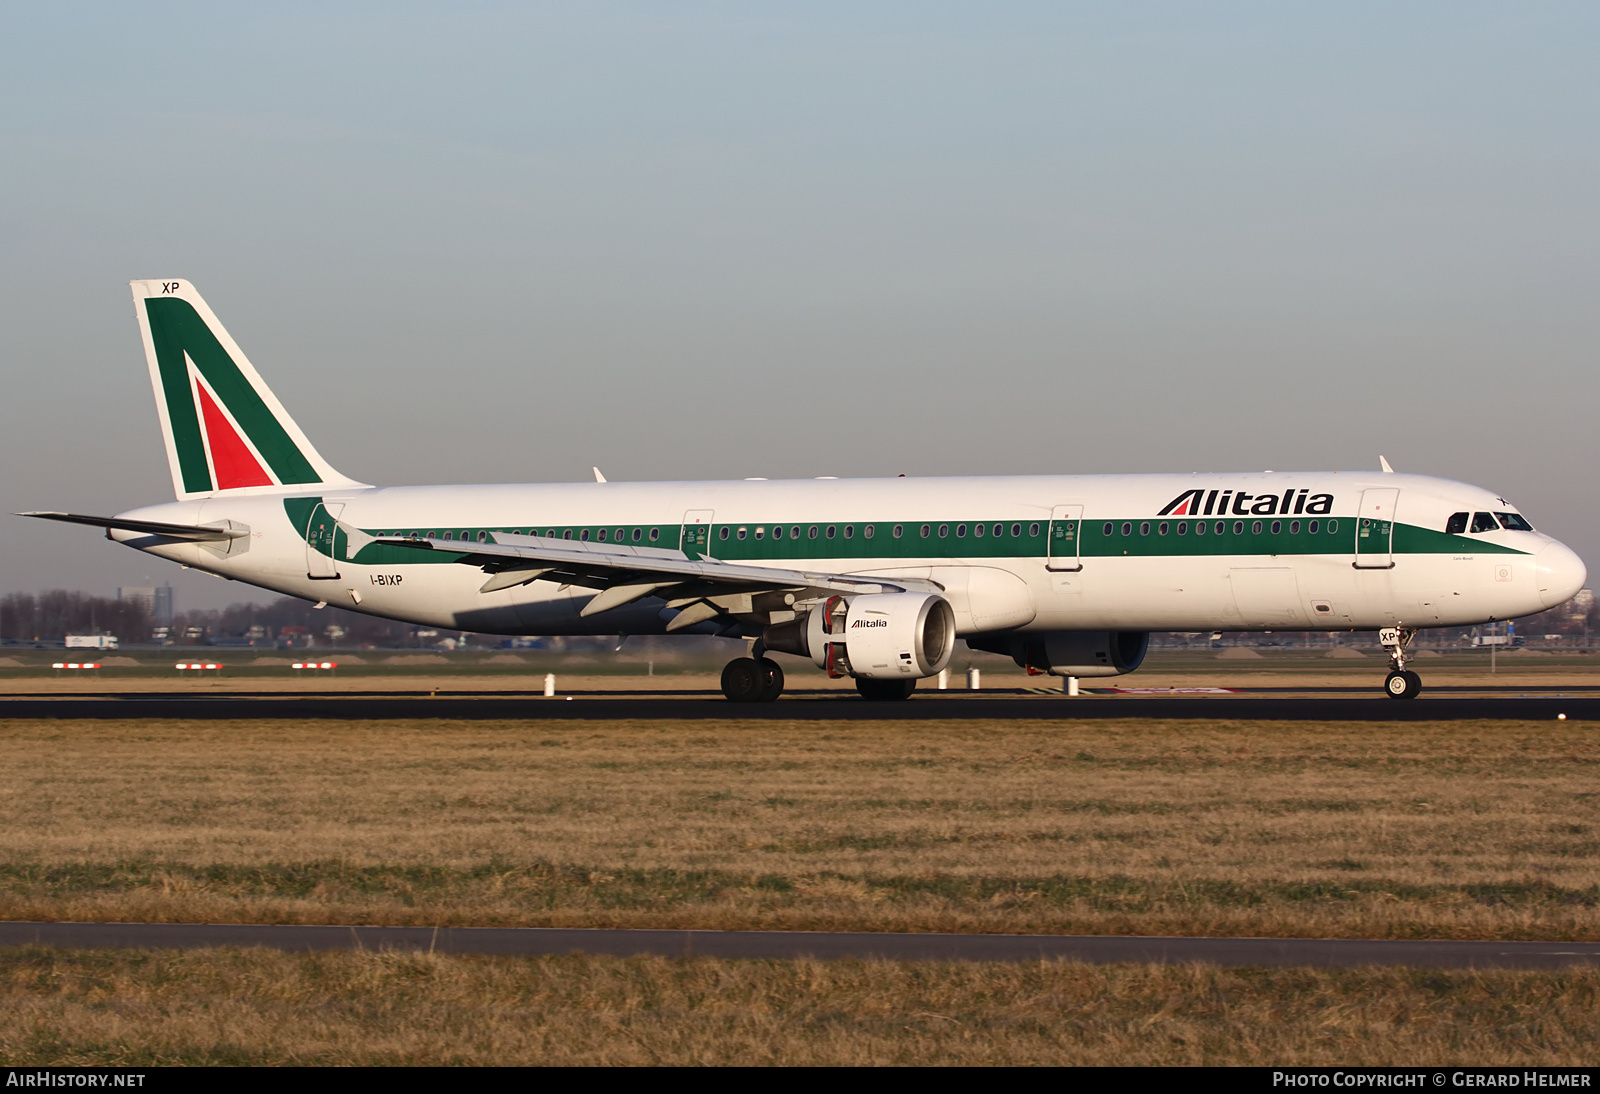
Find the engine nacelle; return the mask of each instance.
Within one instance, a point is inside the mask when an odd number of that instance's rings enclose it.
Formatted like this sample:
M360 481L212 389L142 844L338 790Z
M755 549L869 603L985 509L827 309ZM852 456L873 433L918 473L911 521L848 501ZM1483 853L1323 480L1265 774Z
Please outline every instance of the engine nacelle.
M871 679L911 679L934 676L948 666L955 644L955 618L950 603L934 593L888 593L832 598L795 621L766 628L762 642L770 649L807 656L832 676L847 676Z
M971 648L1009 656L1032 675L1048 674L1089 678L1121 675L1138 669L1148 650L1149 636L1148 632L1052 632L1034 635L1022 634L987 636L968 638L967 643Z

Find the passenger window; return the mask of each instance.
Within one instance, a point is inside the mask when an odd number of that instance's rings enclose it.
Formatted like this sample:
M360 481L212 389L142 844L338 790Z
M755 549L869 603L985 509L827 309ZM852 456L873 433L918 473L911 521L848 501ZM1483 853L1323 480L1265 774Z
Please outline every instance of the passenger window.
M1282 526L1281 521L1273 521L1271 525L1271 533L1277 535L1281 533Z
M949 527L947 524L942 524L938 526L938 537L942 539L948 537Z
M846 525L843 530L844 532L844 538L848 539L853 537L854 531L853 525Z
M1002 536L1004 532L1003 524L994 524L992 531L993 536L998 537Z
M1497 513L1493 514L1498 518L1505 528L1509 530L1530 531L1534 530L1529 522L1520 514L1512 513Z
M1226 528L1226 521L1217 521L1213 530L1215 534L1220 535L1225 534Z
M1151 526L1149 522L1142 522L1140 526L1140 535L1145 536L1149 535Z
M1158 527L1158 534L1164 536L1168 534L1169 528L1168 522L1161 522Z
M453 540L454 536L453 531L449 530L446 530L442 537L445 540Z
M875 533L875 526L870 524L865 526L864 527L864 537L870 539L874 537Z
M1205 535L1207 532L1207 527L1206 522L1202 521L1196 522L1195 529L1195 534L1201 536Z
M1108 537L1112 536L1114 531L1114 524L1108 522L1103 525L1103 536Z
M1327 525L1327 530L1328 534L1335 534L1338 530L1338 524L1337 520L1330 520Z
M1177 535L1182 536L1187 534L1188 528L1187 522L1179 522L1176 527L1176 531Z
M825 534L826 538L830 540L836 537L836 527L831 525L826 527Z
M902 538L903 534L903 525L897 524L893 526L892 533L894 539Z
M615 533L614 540L616 542L623 542L625 538L625 529L621 528L617 528Z
M1296 520L1291 522L1289 528L1291 534L1299 534L1301 527L1301 521Z
M815 540L818 536L818 526L810 526L808 532L808 538Z
M737 529L737 539L741 541L745 540L747 536L747 530L744 526Z
M719 529L719 538L726 541L730 535L730 529L726 526L724 526Z
M1021 532L1021 527L1020 523L1012 524L1011 535L1014 538L1020 538ZM1109 535L1109 529L1107 533Z
M1316 520L1309 521L1307 528L1308 532L1313 535L1318 533L1320 522Z
M801 531L800 526L791 526L790 533L790 538L797 540L801 537Z
M1257 535L1261 534L1263 527L1263 522L1259 521L1253 522L1251 530L1252 534Z
M1499 526L1492 515L1486 512L1475 512L1470 530L1474 533L1478 533L1498 530Z
M956 526L956 535L959 539L965 537L967 528L966 523L961 523Z
M564 540L572 540L572 529L564 529L560 537Z
M974 536L981 538L985 533L985 526L980 523L974 525Z
M1244 532L1244 522L1240 521L1235 521L1233 527L1233 535L1242 535Z
M927 538L930 536L931 526L927 524L921 525L921 538Z
M588 529L581 529L579 536L580 541L589 541L590 533Z
M1445 531L1449 534L1461 534L1466 532L1469 520L1469 512L1458 512L1451 515L1448 519Z
M607 530L603 528L597 532L597 540L604 543L607 539Z
M1037 523L1031 523L1029 526L1029 535L1033 537L1038 537L1040 530L1040 525ZM1110 525L1107 525L1107 530L1106 534L1110 536Z
M638 527L632 528L632 535L631 537L634 542L640 541L642 536L642 529Z
M784 529L780 526L775 526L772 530L772 537L776 540L782 540L784 533Z
M1132 534L1132 526L1131 522L1123 522L1121 529L1121 535L1125 537Z
M649 540L653 542L658 541L660 531L658 527L651 527L649 534Z

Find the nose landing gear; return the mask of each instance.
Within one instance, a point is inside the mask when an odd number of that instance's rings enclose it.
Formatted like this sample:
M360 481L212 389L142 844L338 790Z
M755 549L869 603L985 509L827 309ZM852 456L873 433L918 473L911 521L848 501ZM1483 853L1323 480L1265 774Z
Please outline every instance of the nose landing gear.
M734 702L773 702L782 694L785 682L783 669L774 661L764 656L759 658L743 657L732 660L725 667L721 675L721 689L728 700Z
M1386 696L1396 699L1413 699L1420 693L1422 686L1420 675L1406 668L1406 650L1417 633L1416 629L1398 626L1379 630L1379 640L1390 656L1392 669L1385 679L1384 688Z

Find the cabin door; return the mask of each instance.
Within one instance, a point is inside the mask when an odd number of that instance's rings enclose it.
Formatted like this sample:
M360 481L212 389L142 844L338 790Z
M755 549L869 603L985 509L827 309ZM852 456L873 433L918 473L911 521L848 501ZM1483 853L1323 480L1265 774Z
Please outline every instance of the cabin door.
M1355 525L1354 567L1365 569L1388 569L1393 567L1393 535L1399 490L1395 488L1374 488L1363 491Z
M1077 572L1082 569L1080 546L1083 508L1081 504L1056 505L1052 511L1047 540L1047 570Z
M680 532L680 548L688 559L696 561L711 557L710 537L714 511L710 510L690 510L685 513Z
M305 532L307 567L307 576L312 579L321 580L337 579L340 575L335 551L343 545L345 537L338 529L338 518L344 507L344 502L320 503L313 507Z

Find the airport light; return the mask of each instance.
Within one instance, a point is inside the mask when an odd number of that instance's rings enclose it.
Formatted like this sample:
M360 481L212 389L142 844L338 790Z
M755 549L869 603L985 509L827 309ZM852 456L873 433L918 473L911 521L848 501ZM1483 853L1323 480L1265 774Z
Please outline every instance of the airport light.
M56 670L97 670L101 667L100 663L53 663L52 668Z
M296 670L333 670L338 667L337 662L299 662L293 663L291 667Z
M175 666L178 671L195 670L206 671L204 670L220 671L223 667L222 663L212 662L178 662Z

